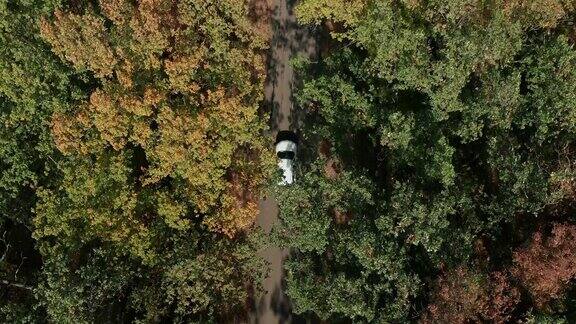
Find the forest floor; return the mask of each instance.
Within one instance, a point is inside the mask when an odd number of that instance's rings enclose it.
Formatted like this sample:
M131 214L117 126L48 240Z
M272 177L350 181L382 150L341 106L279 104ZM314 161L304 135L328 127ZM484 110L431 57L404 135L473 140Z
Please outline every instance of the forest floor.
M273 0L272 35L271 47L268 59L268 72L265 91L267 105L271 114L269 135L275 137L279 130L297 130L299 124L298 117L302 114L298 114L293 103L293 87L296 82L293 69L289 62L292 57L299 55L314 57L316 52L316 41L309 30L298 25L293 11L295 0ZM270 247L260 253L270 264L271 270L268 277L263 281L265 293L257 303L251 322L259 324L292 323L292 319L289 302L283 290L283 260L288 256L288 251L277 247ZM257 222L266 233L270 233L272 227L278 220L278 207L272 196L260 201L260 213Z

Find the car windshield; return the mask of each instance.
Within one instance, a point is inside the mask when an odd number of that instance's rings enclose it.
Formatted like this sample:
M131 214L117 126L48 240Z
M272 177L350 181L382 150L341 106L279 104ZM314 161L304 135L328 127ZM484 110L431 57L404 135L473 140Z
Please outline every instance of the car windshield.
M295 153L290 151L281 151L277 153L278 158L281 159L290 159L290 160L294 159L295 155Z
M290 131L280 131L277 135L276 140L276 144L282 141L283 141L287 140L297 144L298 142L298 138L296 134L294 132Z

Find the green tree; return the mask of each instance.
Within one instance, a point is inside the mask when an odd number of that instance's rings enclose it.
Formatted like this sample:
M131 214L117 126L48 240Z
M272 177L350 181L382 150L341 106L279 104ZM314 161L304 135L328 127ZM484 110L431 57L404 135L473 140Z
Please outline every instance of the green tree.
M54 111L68 105L70 101L83 95L82 89L91 79L85 75L78 74L68 68L51 53L49 47L39 36L39 23L41 15L51 12L60 5L61 1L57 0L22 1L17 0L0 2L0 235L2 239L0 245L0 287L0 321L8 323L40 323L45 321L46 315L35 293L38 284L42 279L42 261L32 236L33 227L32 220L34 216L33 209L38 200L37 188L51 183L60 176L55 162L59 159L50 134L50 117Z
M234 314L242 314L264 268L255 255L256 244L250 233L256 216L259 192L269 177L272 164L265 139L260 135L265 125L258 108L263 96L264 62L263 55L268 37L261 33L246 1L146 1L102 0L95 4L69 10L56 10L53 17L42 18L41 35L52 47L52 51L79 73L86 73L96 78L86 97L54 112L51 119L51 134L62 159L58 164L62 177L53 185L39 188L34 237L38 240L45 263L46 280L39 290L51 319L60 322L90 322L123 316L148 322L174 321L179 322L213 321Z
M279 191L281 225L277 235L296 251L288 263L288 291L297 312L313 311L325 319L351 318L355 320L377 322L402 321L417 315L427 297L428 280L445 268L453 269L474 260L477 239L484 238L498 245L489 266L499 268L509 266L512 261L511 251L531 227L525 226L549 215L550 211L567 209L574 200L574 165L569 157L574 148L576 61L570 24L574 14L574 5L564 1L505 2L453 1L354 1L347 12L338 1L307 0L301 3L298 12L302 22L325 26L332 36L323 40L328 52L315 63L303 63L299 70L304 81L297 94L299 106L306 110L308 123L303 131L304 145L302 175L294 190ZM351 195L360 192L366 198L338 196L339 191ZM570 219L569 213L559 212L564 219ZM377 271L371 267L371 262L378 262ZM338 298L352 293L354 298Z

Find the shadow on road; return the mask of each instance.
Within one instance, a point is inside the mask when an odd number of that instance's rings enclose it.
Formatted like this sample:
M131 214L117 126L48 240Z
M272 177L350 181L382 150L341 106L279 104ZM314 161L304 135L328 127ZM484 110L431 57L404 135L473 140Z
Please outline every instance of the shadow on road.
M266 105L270 112L270 129L275 130L294 130L299 124L298 117L299 115L295 108L293 94L293 90L295 82L294 73L289 60L298 55L304 55L310 57L314 57L317 51L315 38L309 28L299 26L293 13L294 1L282 0L275 0L275 7L272 22L272 36L270 48L267 58L267 77L265 85Z

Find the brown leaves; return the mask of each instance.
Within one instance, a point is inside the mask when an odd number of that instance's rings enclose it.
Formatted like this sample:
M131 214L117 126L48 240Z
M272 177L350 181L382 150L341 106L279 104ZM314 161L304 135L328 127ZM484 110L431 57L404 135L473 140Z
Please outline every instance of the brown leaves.
M127 118L122 113L118 100L116 100L100 90L96 90L90 97L90 103L89 107L91 115L93 119L94 126L98 129L100 136L115 149L118 150L122 149L127 143L128 130L129 126Z
M271 155L269 156L263 152L245 147L240 147L233 154L234 158L231 167L226 176L226 189L220 199L218 210L214 217L209 217L204 222L212 229L228 236L233 237L246 230L253 225L258 212L258 195L260 189L271 175L267 173L274 161Z
M165 68L170 84L173 89L183 93L196 94L199 89L198 85L194 82L196 72L201 66L206 59L205 55L207 55L208 49L204 47L198 47L197 49L193 49L191 54L174 56L171 59L164 62Z
M503 1L503 12L511 19L520 20L530 24L533 24L543 28L554 28L562 18L575 10L574 6L570 1L556 0L514 0L510 1Z
M113 33L104 26L104 18L90 12L80 15L68 12L56 11L54 15L54 22L50 22L44 18L41 22L41 33L44 39L52 45L54 52L64 59L68 60L78 69L87 69L95 73L98 78L110 78L114 71L122 84L131 87L130 75L136 67L141 66L145 69L159 69L162 64L162 56L165 51L170 49L170 39L176 36L179 26L178 19L174 16L176 1L150 0L140 1L136 7L126 0L100 0L102 13L115 24L118 34L131 34L114 40Z
M463 323L488 321L495 323L501 323L509 320L513 311L520 300L520 292L510 284L508 278L504 273L495 272L487 276L477 273L463 267L459 267L440 277L437 282L431 298L432 303L428 308L426 314L421 318L421 323Z
M576 276L576 226L567 224L554 224L551 235L547 237L541 232L538 232L533 235L532 240L528 246L519 250L514 253L514 266L512 272L528 290L532 296L537 307L542 308L546 306L550 301L563 297L569 284Z
M130 3L125 0L99 0L101 11L102 9L103 14L115 24L122 25L126 23L128 17L132 16L134 9Z
M131 18L129 24L131 31L130 40L127 44L132 52L139 56L139 60L133 63L143 65L143 69L159 69L162 64L162 55L165 51L170 50L170 38L176 34L177 19L173 14L173 8L175 5L175 1L157 0L145 0L139 2L135 10L135 14Z
M57 148L63 153L68 153L74 151L79 151L79 146L77 142L81 136L82 130L76 123L71 122L67 119L65 115L59 114L54 114L52 121L52 134Z
M270 18L273 14L273 10L271 0L251 0L249 4L250 8L250 14L249 16L253 24L255 29L255 33L262 36L263 38L268 39L271 37L271 29Z
M424 323L461 323L487 321L500 323L509 321L520 299L519 290L512 285L507 272L493 272L487 276L464 267L460 267L442 275L436 282L430 305L421 320ZM550 235L541 230L535 233L527 246L516 250L513 255L513 266L509 272L516 282L526 288L537 308L544 309L554 300L562 299L567 291L572 280L576 278L576 226L557 223L553 225Z

